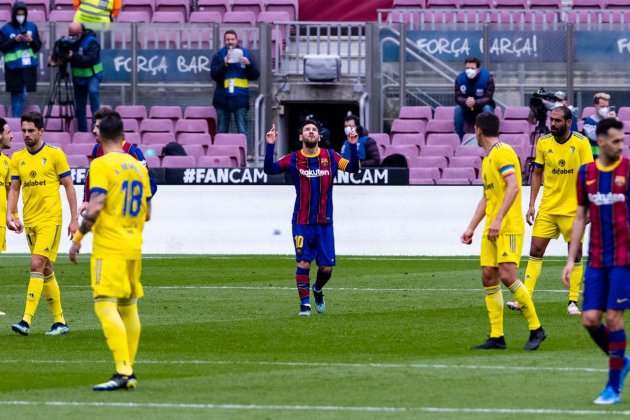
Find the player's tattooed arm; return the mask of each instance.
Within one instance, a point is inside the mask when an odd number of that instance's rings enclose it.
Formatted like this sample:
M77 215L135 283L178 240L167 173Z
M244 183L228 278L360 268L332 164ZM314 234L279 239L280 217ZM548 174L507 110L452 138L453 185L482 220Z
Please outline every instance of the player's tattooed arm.
M79 228L79 231L84 234L88 233L92 228L104 206L105 194L100 192L95 191L90 194L90 201L87 209L85 213L81 224Z

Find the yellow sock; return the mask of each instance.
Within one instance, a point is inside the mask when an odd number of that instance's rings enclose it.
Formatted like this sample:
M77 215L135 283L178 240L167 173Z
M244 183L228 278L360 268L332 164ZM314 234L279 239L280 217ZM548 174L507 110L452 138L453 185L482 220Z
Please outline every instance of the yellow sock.
M65 319L63 313L61 302L60 289L55 276L54 272L48 276L44 276L43 291L45 296L50 307L53 317L53 323L61 323L66 324Z
M95 312L101 323L108 346L112 352L114 357L117 373L123 375L129 375L133 373L130 360L127 340L127 336L124 323L118 311L116 299L107 299L97 298L95 302Z
M140 337L141 327L140 320L138 312L137 299L131 299L127 300L119 300L118 309L126 329L129 355L132 368L135 361Z
M504 304L502 292L500 285L495 286L485 287L484 288L486 294L485 299L486 307L487 307L490 324L490 337L494 338L504 336L503 325L503 304Z
M509 288L519 305L528 323L529 330L533 330L538 329L541 325L537 315L533 301L529 292L522 282L517 279Z
M42 292L44 281L44 277L42 273L36 272L30 272L30 279L27 291L27 295L25 307L25 311L23 316L23 320L27 322L31 326L33 316L35 315Z
M575 263L574 268L572 272L570 277L569 300L577 302L579 298L580 288L582 280L583 270L583 266L582 261Z
M528 262L526 269L525 275L524 284L526 288L529 292L531 297L533 295L536 283L541 273L542 269L542 258L538 258L530 256Z

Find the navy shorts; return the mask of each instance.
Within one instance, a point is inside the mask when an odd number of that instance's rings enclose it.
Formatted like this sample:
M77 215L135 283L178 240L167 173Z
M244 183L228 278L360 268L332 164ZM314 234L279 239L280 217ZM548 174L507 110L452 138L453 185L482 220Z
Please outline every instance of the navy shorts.
M293 224L292 228L296 259L297 262L303 261L311 263L314 259L318 266L335 266L335 255L334 240L333 223L327 224Z
M626 266L619 267L595 268L587 266L585 273L584 284L584 289L583 310L603 310L610 309L621 310L630 309L630 267Z

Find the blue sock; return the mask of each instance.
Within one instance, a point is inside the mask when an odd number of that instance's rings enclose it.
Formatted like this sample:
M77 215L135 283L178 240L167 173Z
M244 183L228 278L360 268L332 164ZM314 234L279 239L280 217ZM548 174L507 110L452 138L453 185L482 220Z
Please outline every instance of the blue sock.
M310 304L310 280L309 275L310 269L304 269L297 266L296 273L296 284L300 301L302 305L306 305Z
M609 378L607 386L612 387L615 392L619 393L620 374L624 364L624 360L626 345L626 334L624 329L613 332L609 332L608 336L609 340L608 350L609 360Z

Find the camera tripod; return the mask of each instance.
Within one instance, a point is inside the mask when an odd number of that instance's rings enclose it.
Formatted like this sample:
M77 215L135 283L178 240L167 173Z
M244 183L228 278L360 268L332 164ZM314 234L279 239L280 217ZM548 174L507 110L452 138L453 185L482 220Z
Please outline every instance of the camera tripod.
M72 81L67 67L67 63L57 66L57 72L46 103L44 107L44 127L48 129L48 123L50 118L60 118L63 123L62 129L67 132L73 131L75 122L75 112L74 93ZM52 115L54 109L54 105L58 105L58 115Z
M531 149L529 156L526 161L526 165L527 167L524 179L523 180L524 185L529 185L531 181L531 176L533 172L537 142L540 137L545 135L550 132L549 128L545 125L545 121L539 121L530 136Z

